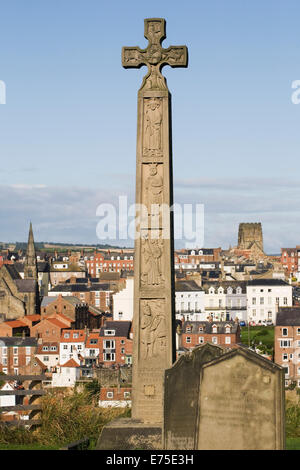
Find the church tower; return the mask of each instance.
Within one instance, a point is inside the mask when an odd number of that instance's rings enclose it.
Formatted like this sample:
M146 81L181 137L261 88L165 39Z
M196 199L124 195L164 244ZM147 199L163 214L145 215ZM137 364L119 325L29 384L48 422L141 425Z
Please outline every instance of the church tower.
M30 226L28 240L27 248L26 253L24 269L24 279L33 279L37 281L38 279L38 275L37 264L35 248L34 241L32 226L32 224L30 221Z

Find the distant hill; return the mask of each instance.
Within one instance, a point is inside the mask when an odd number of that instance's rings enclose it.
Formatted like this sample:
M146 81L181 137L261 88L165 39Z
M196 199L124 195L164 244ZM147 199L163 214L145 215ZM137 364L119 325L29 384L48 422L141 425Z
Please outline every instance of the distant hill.
M60 242L55 243L47 242L35 242L35 246L37 251L50 251L55 250L60 251L64 251L68 249L72 250L89 249L91 250L96 249L126 249L129 247L124 247L116 246L105 244L98 244L94 245L84 244L60 243ZM15 242L15 251L22 250L26 250L27 246L27 242Z

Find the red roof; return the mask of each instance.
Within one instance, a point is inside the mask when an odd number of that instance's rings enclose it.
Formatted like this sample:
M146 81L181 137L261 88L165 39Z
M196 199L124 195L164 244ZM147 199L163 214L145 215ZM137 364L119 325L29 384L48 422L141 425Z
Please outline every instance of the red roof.
M47 322L48 321L62 329L64 329L66 327L65 323L60 322L58 319L54 318L47 318Z
M8 321L3 323L3 324L8 326L12 328L25 327L29 326L28 325L19 320L16 320L12 321Z
M71 359L62 365L59 366L61 367L80 367L80 366L73 358Z
M64 342L62 343L69 342L73 342L71 343L78 342L85 342L86 333L85 330L78 330L68 329L64 329L61 334L60 342ZM66 332L67 333L69 334L69 337L67 338L64 336ZM78 335L78 337L74 337L74 335Z

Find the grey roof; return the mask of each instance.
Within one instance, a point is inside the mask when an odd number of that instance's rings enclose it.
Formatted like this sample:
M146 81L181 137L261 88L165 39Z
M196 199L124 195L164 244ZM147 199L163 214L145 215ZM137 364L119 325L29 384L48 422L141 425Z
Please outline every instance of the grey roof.
M38 342L38 338L28 337L24 337L26 338L20 337L0 337L0 346L17 346L21 347L32 346L37 346Z
M129 321L106 321L104 325L100 330L100 336L104 336L104 330L115 330L115 336L118 337L124 337L128 338L131 326L131 322Z
M230 324L231 328L231 333L234 334L238 331L239 324L233 321L218 321L214 322L202 321L188 321L183 323L182 329L182 333L190 334L199 334L203 333L208 334L213 334L212 328L215 324L218 328L218 334L225 334L225 326ZM199 331L199 328L203 328L203 331ZM190 332L187 328L191 328Z
M272 279L274 278L269 279L265 278L267 279L257 279L248 281L248 285L269 285L280 286L280 285L284 286L288 286L290 285L286 282L280 279Z
M41 303L41 307L45 307L49 304L58 299L58 296L44 296Z
M16 269L14 265L6 264L2 266L5 267L10 275L12 279L16 280L17 279L21 279L21 277Z
M203 288L207 293L209 289L209 288L214 287L212 288L217 289L222 286L225 291L225 293L230 286L234 292L239 286L242 290L242 293L246 293L246 288L247 282L245 281L239 281L223 280L225 281L213 282L206 282L206 280L203 284Z
M75 284L69 283L71 284L60 284L56 286L51 289L51 292L81 292L102 291L109 291L111 290L109 284L105 283L92 283L91 285L87 285L82 283L78 284L74 283Z
M175 290L176 292L193 291L202 291L203 289L193 280L188 280L186 281L179 281L175 282Z
M58 300L58 296L44 296L41 305L41 307L45 307L51 303ZM68 302L75 306L79 304L84 304L84 303L80 301L81 300L74 296L63 296L63 299Z
M37 286L37 281L33 279L17 279L16 278L15 283L17 286L19 292L28 293L32 292L36 292Z
M276 326L300 326L300 307L280 307L277 314L276 321Z

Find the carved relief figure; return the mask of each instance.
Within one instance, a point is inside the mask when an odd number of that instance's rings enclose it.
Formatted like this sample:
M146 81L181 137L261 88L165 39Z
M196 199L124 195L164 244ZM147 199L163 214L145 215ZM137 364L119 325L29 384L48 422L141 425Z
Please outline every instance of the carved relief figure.
M158 98L153 98L145 100L145 123L144 134L143 149L145 155L160 155L162 151L162 134L161 129L162 125L162 121L161 100Z
M149 214L151 214L154 209L151 205L161 205L163 201L163 179L158 173L157 164L149 164L149 176L146 180L145 184L146 194L146 201Z
M149 40L152 44L159 44L160 39L162 35L161 26L161 22L148 22L148 32L147 36Z
M155 239L151 240L147 239L142 239L142 258L145 263L144 269L142 271L142 278L141 282L143 286L156 286L161 285L164 281L161 265L163 252L162 245L162 240Z
M141 339L143 358L145 359L157 356L161 352L163 351L166 345L166 327L164 315L164 309L161 301L152 301L151 307L148 302L142 303L141 314Z

